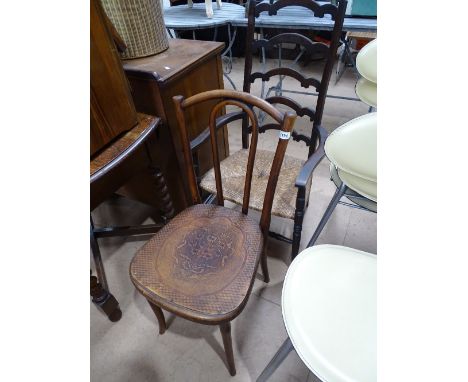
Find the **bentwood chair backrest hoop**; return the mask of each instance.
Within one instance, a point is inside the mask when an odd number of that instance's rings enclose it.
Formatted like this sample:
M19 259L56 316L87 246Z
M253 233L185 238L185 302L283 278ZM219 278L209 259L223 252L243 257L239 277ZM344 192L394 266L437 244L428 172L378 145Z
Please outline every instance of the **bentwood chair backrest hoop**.
M290 112L281 112L267 102L250 94L229 90L211 90L185 99L181 96L173 97L179 128L180 138L183 154L183 168L187 168L187 178L192 205L173 218L138 251L130 264L130 277L137 290L147 299L159 322L160 334L164 333L166 326L163 309L194 322L220 326L230 374L236 375L230 328L230 322L240 314L246 304L254 282L258 265L261 264L265 282L269 281L266 255L264 250L269 228L273 197L283 159L296 116ZM248 118L252 126L252 135L245 177L242 211L224 207L223 186L216 131L231 121L243 119ZM269 173L267 190L265 195L260 223L247 215L258 135L258 124L256 115L252 111L253 107L259 108L279 124L281 130L273 162ZM191 152L210 139L216 182L216 194L217 204L203 204L198 190ZM188 115L196 111L196 106L207 102L212 105L207 129L190 141L187 127ZM238 107L240 111L223 114L226 105Z
M237 119L243 119L247 117L250 122L252 134L245 177L242 212L248 214L249 203L253 169L256 155L259 130L258 117L253 111L254 106L271 116L278 125L280 132L280 137L270 171L267 187L262 209L261 222L262 231L268 232L271 216L271 212L274 194L281 166L296 117L294 113L280 111L266 101L250 94L231 90L213 90L198 94L186 99L181 96L175 96L174 100L183 148L184 159L188 166L188 179L193 204L202 204L193 163L193 157L192 152L208 138L207 134L203 133L189 142L185 119L184 110L197 104L215 99L222 99L210 112L209 128L216 187L217 205L224 206L223 189L216 131L221 127ZM238 106L243 112L232 113L219 117L220 112L228 105Z

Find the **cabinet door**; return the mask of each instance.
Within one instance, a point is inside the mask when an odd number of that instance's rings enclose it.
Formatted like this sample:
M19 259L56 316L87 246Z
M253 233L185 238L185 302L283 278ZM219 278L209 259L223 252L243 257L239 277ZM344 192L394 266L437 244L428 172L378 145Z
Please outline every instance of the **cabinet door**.
M91 102L90 109L91 120L90 125L91 132L90 139L90 146L91 156L121 133L130 129L137 124L137 117L127 80L124 74L120 59L105 20L103 11L99 0L91 0L90 21L90 69L91 91L90 98Z

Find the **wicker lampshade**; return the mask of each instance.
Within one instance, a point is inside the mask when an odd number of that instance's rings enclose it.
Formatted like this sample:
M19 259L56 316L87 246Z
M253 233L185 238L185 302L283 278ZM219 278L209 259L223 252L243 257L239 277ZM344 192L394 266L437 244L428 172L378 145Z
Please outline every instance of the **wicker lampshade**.
M102 0L103 8L119 34L127 46L125 52L121 54L122 58L128 59L142 57L160 53L168 48L168 40L164 22L160 0Z

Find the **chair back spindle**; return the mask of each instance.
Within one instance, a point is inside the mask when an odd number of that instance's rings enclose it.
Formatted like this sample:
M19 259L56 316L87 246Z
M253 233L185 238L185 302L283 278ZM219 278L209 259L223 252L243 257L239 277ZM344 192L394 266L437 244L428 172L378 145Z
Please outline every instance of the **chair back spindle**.
M184 158L187 168L188 183L192 200L192 204L199 204L202 202L197 183L192 154L190 147L188 133L186 127L185 115L182 106L183 100L184 102L184 97L180 95L173 97L176 112L176 116L178 123Z
M270 225L274 195L276 188L282 164L289 141L289 137L293 129L295 120L297 116L290 112L286 112L285 119L282 125L274 157L270 171L270 175L268 181L261 216L260 225L265 238L266 236L267 238ZM287 138L282 137L282 132L286 133Z
M220 110L226 106L231 105L239 107L247 116L252 125L251 149L250 147L244 189L242 211L244 214L248 214L248 210L252 177L258 138L258 123L256 114L245 103L234 100L227 100L219 103L212 109L210 116L210 123L209 123L211 142L213 157L213 161L217 193L218 205L224 205L224 201L222 187L222 182L218 149L216 129L216 117Z

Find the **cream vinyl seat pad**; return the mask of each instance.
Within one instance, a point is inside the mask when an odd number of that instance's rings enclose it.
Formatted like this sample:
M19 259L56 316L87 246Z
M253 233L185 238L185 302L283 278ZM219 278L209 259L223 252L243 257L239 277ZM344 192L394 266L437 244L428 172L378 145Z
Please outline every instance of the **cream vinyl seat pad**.
M325 143L325 152L328 158L336 167L340 178L349 188L362 195L376 202L377 200L377 113L371 113L358 117L340 126L331 133Z
M357 193L350 188L345 194L346 197L356 204L369 210L377 213L377 202L374 201L367 198L362 195ZM330 163L330 171L331 179L335 184L338 189L342 185L342 181L339 176L337 168L335 167L333 163Z
M377 380L376 365L376 255L345 247L332 245L318 245L306 249L297 256L287 271L282 292L282 310L284 322L290 339L297 353L310 370L324 382L373 382Z
M278 216L294 220L297 192L295 182L304 161L286 155L283 162L276 189L272 209L272 214ZM241 149L223 160L220 165L224 199L242 205L244 188L248 157L248 149ZM263 207L263 202L271 166L275 153L270 151L257 149L256 153L252 179L249 207L260 212ZM205 175L200 183L200 187L204 190L216 195L216 184L215 180L214 169L210 169ZM308 199L310 188L309 183L306 189L306 198Z
M377 82L377 38L364 46L359 52L356 58L356 67L361 76L372 82L376 84Z
M357 82L355 88L355 92L359 99L368 105L373 107L377 107L377 86L375 83L371 82L364 78L360 78Z

